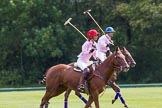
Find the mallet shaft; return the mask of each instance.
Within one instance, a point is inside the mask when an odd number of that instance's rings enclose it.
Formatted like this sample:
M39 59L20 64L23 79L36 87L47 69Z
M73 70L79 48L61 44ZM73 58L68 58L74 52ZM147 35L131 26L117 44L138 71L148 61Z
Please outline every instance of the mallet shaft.
M96 21L89 12L87 12L88 14L97 25L99 27L103 34L105 34L105 32L103 30Z
M69 22L70 25L75 29L87 40L88 40L84 34L71 23Z

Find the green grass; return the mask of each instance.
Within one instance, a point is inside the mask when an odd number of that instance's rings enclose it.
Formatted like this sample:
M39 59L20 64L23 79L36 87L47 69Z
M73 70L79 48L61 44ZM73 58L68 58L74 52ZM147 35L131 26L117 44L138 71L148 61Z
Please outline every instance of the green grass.
M150 87L146 88L121 88L122 94L130 108L162 108L162 87ZM0 108L39 108L39 106L41 99L44 94L45 91L28 91L22 92L18 91L20 92L0 92ZM111 88L107 88L105 92L101 94L99 99L101 108L124 108L122 104L119 99L112 105L111 103L111 99L114 97L115 93ZM74 92L72 92L69 98L69 108L84 108L84 104L79 98L74 95ZM55 97L50 100L49 108L61 108L65 107L63 105L64 96L62 93L62 95ZM83 94L87 99L88 97L88 96L84 94ZM92 104L93 108L94 108L94 104Z

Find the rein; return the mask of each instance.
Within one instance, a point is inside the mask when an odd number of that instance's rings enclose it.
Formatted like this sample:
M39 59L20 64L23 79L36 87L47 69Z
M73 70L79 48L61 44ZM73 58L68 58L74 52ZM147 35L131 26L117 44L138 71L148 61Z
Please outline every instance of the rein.
M121 51L125 57L128 64L129 65L134 64L134 61L132 57L128 51L128 55L124 50L121 50Z
M105 76L101 70L97 67L95 70L94 72L93 70L93 74L86 80L90 80L95 76L99 78L105 82L105 84L107 84L109 80L110 79L107 80ZM113 64L112 65L108 64L108 67L113 67L114 71L118 74L122 69L121 70L122 66L121 62L117 59L116 55L115 54L115 59L119 62L121 66L120 66ZM95 71L96 71L96 72L95 73Z
M106 77L103 75L102 71L100 69L96 68L95 71L92 72L93 74L90 75L90 77L87 79L87 81L90 81L93 77L95 77L95 76L102 80L107 84L107 80ZM96 71L96 72L95 71Z
M107 84L107 80L102 71L98 68L96 68L92 75L88 80L92 79L94 76L98 77L99 78L105 82L105 84ZM112 65L107 65L110 67ZM95 73L95 71L96 71L96 72Z

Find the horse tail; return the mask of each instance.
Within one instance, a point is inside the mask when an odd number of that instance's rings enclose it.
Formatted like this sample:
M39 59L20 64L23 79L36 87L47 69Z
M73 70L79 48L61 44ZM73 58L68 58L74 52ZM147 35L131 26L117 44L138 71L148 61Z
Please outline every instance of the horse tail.
M39 84L45 84L46 80L46 75L43 75L43 78L40 82L39 80Z

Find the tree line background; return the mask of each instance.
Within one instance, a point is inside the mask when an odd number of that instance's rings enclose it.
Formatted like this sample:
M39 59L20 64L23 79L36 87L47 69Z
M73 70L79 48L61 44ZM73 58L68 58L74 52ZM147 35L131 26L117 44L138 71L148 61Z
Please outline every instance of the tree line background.
M88 9L92 9L91 14L105 31L106 26L112 26L116 31L113 38L115 44L121 47L124 46L130 51L137 64L135 68L131 68L128 73L121 73L118 79L118 83L158 83L162 82L162 19L162 4L161 0L1 0L0 5L0 87L11 87L34 86L38 85L38 80L42 79L42 76L49 67L57 64L74 62L77 60L77 56L81 50L81 46L86 40L74 29L70 26L64 26L64 22L71 17L73 18L71 22L73 24L86 35L89 29L96 29L102 33L98 27L88 15L84 15L83 12ZM112 52L115 46L111 46Z

